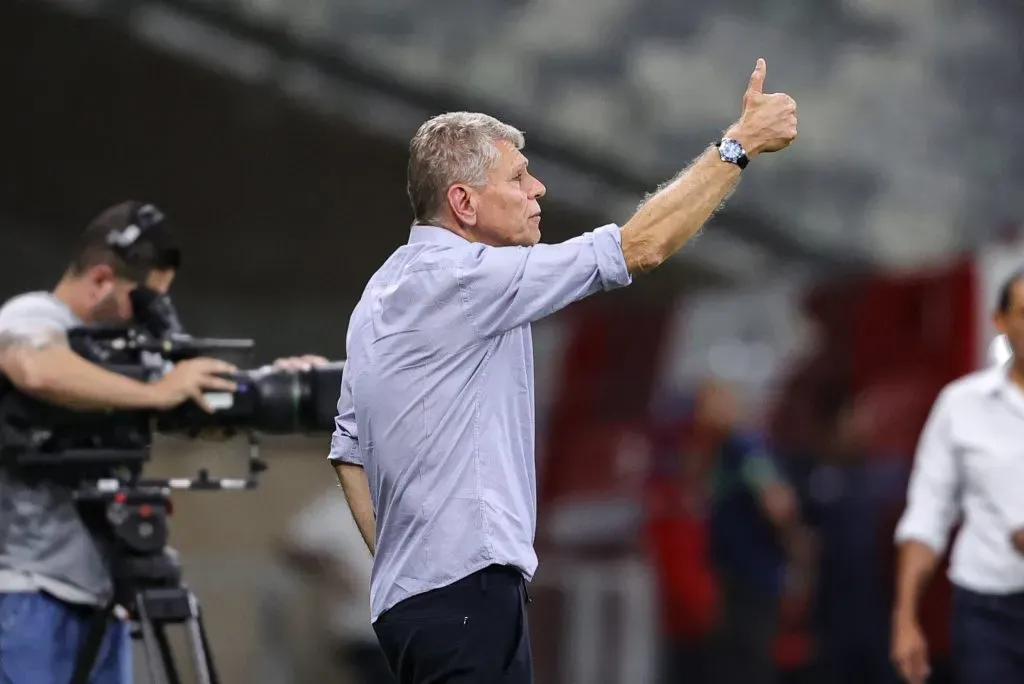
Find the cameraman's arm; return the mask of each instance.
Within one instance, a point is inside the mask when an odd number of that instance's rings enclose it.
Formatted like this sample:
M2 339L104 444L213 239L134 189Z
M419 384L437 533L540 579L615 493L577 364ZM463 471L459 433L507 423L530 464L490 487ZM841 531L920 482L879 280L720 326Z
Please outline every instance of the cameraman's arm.
M336 426L332 439L329 459L336 471L340 485L348 502L351 512L361 534L371 554L375 554L375 537L376 529L374 509L357 435L356 418L351 386L350 366L346 363L343 374L338 405L338 413L335 420Z
M62 329L40 326L0 331L0 371L20 390L39 399L70 408L85 410L124 409L151 408L156 402L152 386L106 370L87 361L69 348L66 336Z

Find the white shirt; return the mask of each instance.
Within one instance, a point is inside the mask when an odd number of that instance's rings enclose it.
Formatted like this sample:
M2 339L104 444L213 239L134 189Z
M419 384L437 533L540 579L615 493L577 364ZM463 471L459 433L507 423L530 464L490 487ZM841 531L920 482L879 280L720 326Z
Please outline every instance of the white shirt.
M964 377L947 385L938 397L921 436L910 481L907 507L896 530L896 542L915 540L927 545L940 555L945 549L951 528L961 518L963 522L953 548L948 576L955 585L980 593L1005 594L1024 590L1024 556L1015 551L1010 540L1013 531L1024 528L1024 393L1008 380L1006 366L995 366Z

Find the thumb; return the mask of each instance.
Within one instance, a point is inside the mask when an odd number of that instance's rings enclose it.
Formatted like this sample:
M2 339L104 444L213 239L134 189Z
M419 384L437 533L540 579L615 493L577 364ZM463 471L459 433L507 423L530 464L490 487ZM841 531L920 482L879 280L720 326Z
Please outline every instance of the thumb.
M763 88L766 75L766 63L763 58L759 58L756 63L754 70L750 78L747 90L748 93L755 93L759 94L763 92Z
M213 409L207 402L203 391L201 388L197 388L190 394L190 398L205 412L211 414L213 413Z

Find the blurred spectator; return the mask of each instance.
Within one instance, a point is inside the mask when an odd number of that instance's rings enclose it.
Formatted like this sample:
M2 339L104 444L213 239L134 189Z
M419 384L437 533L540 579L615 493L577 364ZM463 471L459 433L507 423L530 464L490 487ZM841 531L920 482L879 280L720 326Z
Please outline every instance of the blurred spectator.
M693 683L710 682L708 665L710 639L717 619L717 587L709 556L707 521L710 487L710 467L714 464L713 445L699 430L687 425L674 444L670 472L662 473L649 485L645 499L647 508L645 536L657 575L662 614L662 627L665 637L662 681L666 683L681 682Z
M334 596L330 619L331 631L336 638L340 659L349 670L357 674L363 684L385 684L393 680L370 623L369 614L369 588L373 562L344 497L337 487L332 487L297 515L291 527L291 543L288 549L294 562L307 561L306 567L314 572L319 569L337 592Z
M820 446L821 453L809 455L799 460L809 465L800 481L806 519L817 532L818 565L813 623L818 640L818 680L822 684L884 684L897 681L888 657L889 612L888 601L888 579L884 572L883 548L880 542L885 513L901 499L905 468L895 459L870 458L865 446L875 423L869 404L842 390L825 397L820 406L827 441Z
M372 560L343 495L335 485L301 511L290 524L288 539L281 546L281 557L291 576L291 582L280 582L268 596L265 608L268 649L280 649L281 659L285 659L301 650L295 647L281 648L291 635L281 633L273 627L282 622L280 614L297 603L301 588L316 592L318 604L327 607L325 618L329 644L336 649L335 670L341 670L342 681L354 684L390 684L394 681L370 623L369 588ZM301 663L273 663L273 675L265 674L268 682L294 681L304 669ZM309 675L318 679L322 674Z
M695 430L715 458L715 487L711 510L711 548L720 583L722 604L713 668L716 682L723 684L759 684L777 681L773 648L779 631L781 596L786 588L807 591L810 580L810 558L807 538L800 522L796 496L762 439L738 430L738 403L730 387L714 382L705 382L698 390L695 411Z

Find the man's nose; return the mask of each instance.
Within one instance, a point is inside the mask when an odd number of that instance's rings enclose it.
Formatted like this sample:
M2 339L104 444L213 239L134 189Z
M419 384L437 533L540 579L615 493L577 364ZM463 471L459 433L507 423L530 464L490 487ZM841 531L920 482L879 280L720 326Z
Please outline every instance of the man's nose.
M544 184L538 179L534 178L534 186L533 191L531 194L531 198L539 199L543 197L546 193L546 188Z

